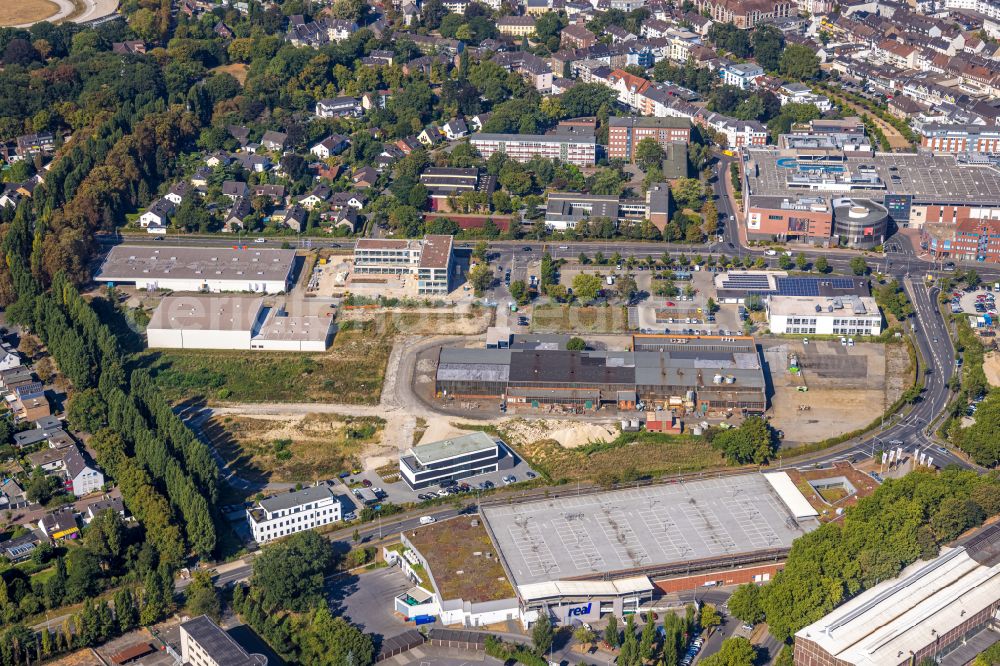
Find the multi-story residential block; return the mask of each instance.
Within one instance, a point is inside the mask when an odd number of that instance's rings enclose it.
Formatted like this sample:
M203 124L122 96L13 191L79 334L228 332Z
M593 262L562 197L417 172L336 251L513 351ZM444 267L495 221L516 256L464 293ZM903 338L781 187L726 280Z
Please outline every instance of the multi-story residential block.
M955 125L927 124L920 129L922 146L936 153L1000 153L1000 127L991 127L979 125Z
M446 481L456 481L499 470L502 458L512 463L511 457L502 445L484 432L477 431L466 435L413 447L404 455L400 457L399 464L401 475L411 489L420 489Z
M789 1L777 0L696 0L696 6L699 12L707 12L712 20L719 22L731 22L739 28L748 30L774 19L779 18L790 17L795 4Z
M360 99L353 97L338 97L331 99L322 99L317 102L315 108L315 115L322 118L353 116L361 116L363 109Z
M252 537L260 545L275 539L336 522L341 519L341 504L335 493L327 485L317 485L293 492L289 492L273 496L260 501L253 507L247 509L247 517Z
M677 142L690 143L691 122L686 119L674 117L610 117L608 131L608 156L613 159L618 158L629 162L634 161L639 142L646 138L651 138L665 148L671 143Z
M356 244L354 254L354 272L358 274L413 275L417 278L418 293L429 295L443 295L448 294L453 263L453 236L429 235L422 240L388 239L359 239Z
M757 80L764 75L763 68L754 63L728 63L719 68L719 72L724 84L734 86L744 90L750 89L756 87Z
M572 24L563 29L561 33L561 44L564 47L581 48L587 48L596 44L597 40L596 35L581 24Z
M558 159L569 164L584 167L596 164L596 140L594 136L561 134L535 135L513 134L480 134L471 135L470 143L487 159L497 152L503 153L515 161L526 162L537 156L553 159Z

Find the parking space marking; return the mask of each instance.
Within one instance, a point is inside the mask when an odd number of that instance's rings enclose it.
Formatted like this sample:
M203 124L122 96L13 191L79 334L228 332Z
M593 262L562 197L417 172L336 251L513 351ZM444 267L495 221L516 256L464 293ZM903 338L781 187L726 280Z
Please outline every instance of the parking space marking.
M683 557L692 550L690 545L677 525L665 511L649 508L638 512L650 534L667 558L679 558Z
M631 567L653 562L632 528L632 523L622 509L616 509L597 514L595 517L610 545L619 558L622 564Z
M517 545L518 550L531 575L537 576L559 572L560 568L546 542L540 528L535 521L526 522L523 526L513 525L509 527L510 536Z
M584 514L566 514L553 519L555 530L565 548L565 552L569 553L574 566L578 569L585 570L593 570L605 566L606 562L597 549L584 522Z

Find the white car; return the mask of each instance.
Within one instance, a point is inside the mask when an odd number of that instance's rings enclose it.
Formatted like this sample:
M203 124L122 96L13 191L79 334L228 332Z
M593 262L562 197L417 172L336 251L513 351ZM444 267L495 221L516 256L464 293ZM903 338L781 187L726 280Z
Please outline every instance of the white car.
M256 238L254 242L257 243L265 243L267 239L263 238Z
M422 516L419 520L420 525L427 525L435 523L436 519L432 516Z
M765 255L770 256L776 256L778 252L772 249L767 249L769 250L765 250Z

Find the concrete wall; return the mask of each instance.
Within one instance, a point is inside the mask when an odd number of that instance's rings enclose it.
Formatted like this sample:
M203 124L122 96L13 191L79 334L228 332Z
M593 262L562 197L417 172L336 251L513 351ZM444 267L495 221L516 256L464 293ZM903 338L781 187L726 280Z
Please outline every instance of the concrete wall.
M154 278L152 279L136 279L136 289L143 289L154 288L185 292L193 292L208 291L212 293L229 292L247 292L272 294L285 292L285 281L258 281L248 280L244 281L230 280L194 280Z
M157 329L156 329L149 328L147 332L148 348L202 349L249 350L251 334L250 330L224 331L218 330Z

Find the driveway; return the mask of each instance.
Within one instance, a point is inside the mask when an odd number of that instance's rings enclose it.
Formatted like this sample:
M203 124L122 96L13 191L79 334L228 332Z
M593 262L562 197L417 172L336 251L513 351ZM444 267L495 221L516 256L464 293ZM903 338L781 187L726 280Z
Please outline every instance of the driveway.
M401 634L412 626L404 623L393 612L393 598L415 585L406 576L399 567L392 566L357 575L346 575L337 577L328 583L327 589L333 615L341 615L360 627L366 634L371 634L376 641Z

